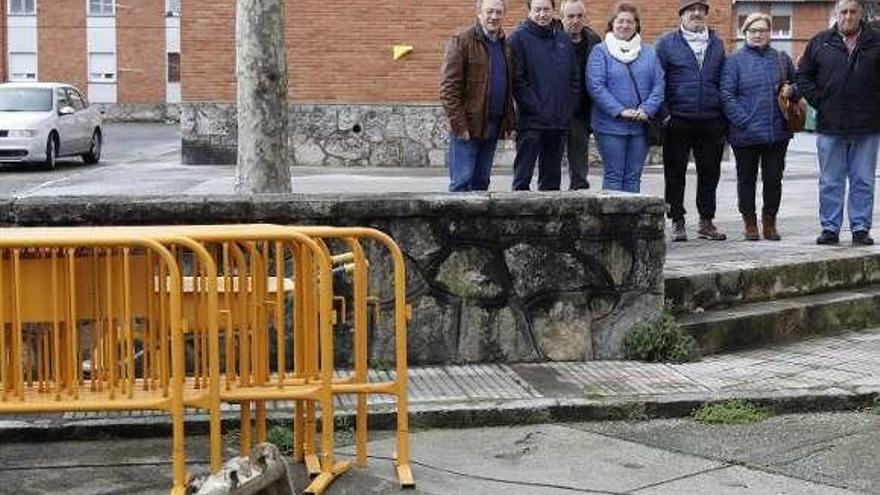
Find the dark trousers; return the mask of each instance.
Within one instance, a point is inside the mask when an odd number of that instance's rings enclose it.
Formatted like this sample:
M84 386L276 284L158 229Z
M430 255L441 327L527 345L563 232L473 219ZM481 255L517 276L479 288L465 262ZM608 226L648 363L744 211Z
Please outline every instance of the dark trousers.
M686 172L691 150L695 158L697 177L697 190L696 205L701 218L714 218L716 207L716 191L720 175L720 166L725 142L726 122L723 118L703 120L691 120L673 117L668 127L663 149L665 188L665 198L670 208L669 217L675 220L683 219L685 215L684 199Z
M590 131L587 122L587 116L576 116L573 119L567 137L567 142L566 146L569 170L570 181L569 190L589 189L588 175L589 163L588 165L589 143L589 139Z
M567 132L563 130L544 130L526 129L517 132L516 141L517 150L514 165L513 190L529 190L535 166L537 161L539 174L538 179L538 190L559 190L561 178L561 164L563 145Z
M783 173L785 165L785 157L788 145L788 140L779 142L760 145L740 147L732 147L736 161L738 205L741 214L756 214L755 202L757 175L760 167L763 189L763 202L762 213L776 216L778 211L781 198Z

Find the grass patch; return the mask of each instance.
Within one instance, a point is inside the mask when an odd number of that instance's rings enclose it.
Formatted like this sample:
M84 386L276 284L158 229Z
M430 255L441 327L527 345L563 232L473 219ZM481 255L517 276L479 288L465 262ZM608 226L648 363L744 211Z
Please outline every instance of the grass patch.
M266 438L267 442L274 444L283 454L292 454L293 451L294 441L293 431L290 425L274 425L269 428L266 433Z
M680 363L693 361L699 358L695 339L681 329L670 310L665 308L656 319L635 324L626 334L624 340L624 354L628 359L651 362L665 362Z
M773 416L773 412L766 408L760 408L747 401L738 399L733 399L720 402L706 404L701 408L695 411L693 415L694 419L698 422L708 424L746 424L758 422L765 420Z

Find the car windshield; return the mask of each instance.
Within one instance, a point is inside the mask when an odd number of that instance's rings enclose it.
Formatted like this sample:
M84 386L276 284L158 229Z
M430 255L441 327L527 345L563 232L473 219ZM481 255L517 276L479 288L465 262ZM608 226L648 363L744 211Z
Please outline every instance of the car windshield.
M34 111L52 111L52 90L48 88L8 88L0 88L0 111L18 111L23 112Z

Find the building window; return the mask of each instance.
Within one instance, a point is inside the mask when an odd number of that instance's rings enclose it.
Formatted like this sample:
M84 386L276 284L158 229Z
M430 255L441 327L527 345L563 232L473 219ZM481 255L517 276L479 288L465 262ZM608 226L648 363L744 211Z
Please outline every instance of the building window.
M88 15L93 16L113 16L115 12L115 0L88 0Z
M9 0L8 11L9 15L36 15L36 0Z
M747 17L754 12L760 12L759 4L743 3L735 3L736 13L736 19L737 23L734 29L737 39L744 39L744 35L742 31L742 27Z
M9 81L36 81L37 53L17 52L11 52L9 55Z
M747 15L739 15L738 17L737 28L737 37L740 38L744 38L744 34L742 32L742 27L744 26L746 18L749 16Z
M180 16L181 8L181 0L166 0L166 17L176 17Z
M772 38L791 38L792 34L791 25L791 16L787 15L772 15Z
M167 53L167 82L172 83L180 83L180 53Z
M116 58L114 53L89 53L89 82L96 83L112 83L116 82Z

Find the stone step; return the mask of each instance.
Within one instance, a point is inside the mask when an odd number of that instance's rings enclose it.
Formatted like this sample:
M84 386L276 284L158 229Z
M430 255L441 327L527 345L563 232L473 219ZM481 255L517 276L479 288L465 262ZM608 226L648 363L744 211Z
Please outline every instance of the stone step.
M665 300L678 315L730 307L747 303L766 301L824 293L830 291L851 289L880 283L880 251L873 249L863 249L839 248L819 251L814 250L781 256L761 256L757 253L748 259L714 261L696 258L692 263L668 263L664 272Z
M703 355L760 347L772 344L791 342L819 335L835 334L850 330L860 330L880 324L880 284L864 287L763 302L743 304L732 308L700 312L678 316L678 321L684 330L695 338Z

